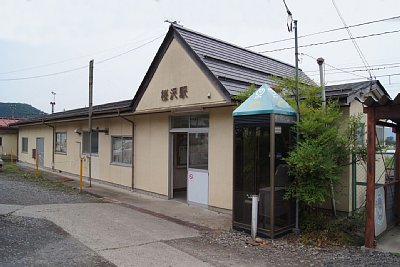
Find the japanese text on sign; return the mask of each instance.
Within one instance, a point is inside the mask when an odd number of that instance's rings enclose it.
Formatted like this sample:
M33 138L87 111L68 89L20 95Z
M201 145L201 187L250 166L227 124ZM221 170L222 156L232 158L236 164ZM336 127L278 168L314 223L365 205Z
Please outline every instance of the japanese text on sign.
M161 90L161 100L164 102L168 101L172 101L178 99L178 98L183 99L188 98L188 87L186 86L182 86L178 88L180 89L176 88Z

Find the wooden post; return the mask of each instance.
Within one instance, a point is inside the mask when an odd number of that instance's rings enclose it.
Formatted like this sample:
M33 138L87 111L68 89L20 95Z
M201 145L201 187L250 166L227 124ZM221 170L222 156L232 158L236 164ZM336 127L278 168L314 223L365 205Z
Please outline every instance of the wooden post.
M396 223L400 224L400 127L399 127L395 129L396 150L395 153L395 182L396 180L395 189L395 213Z
M82 157L80 157L80 193L82 193L82 169L83 161Z
M89 177L89 187L91 187L91 183L92 173L91 166L92 160L91 162L92 152L92 116L93 102L92 104L93 98L93 68L94 60L91 60L89 64L89 120L88 124L89 130L89 154L88 163L89 171L88 169Z
M37 178L39 174L38 170L39 156L37 149L36 152L36 156L35 161L36 159L36 166L35 175Z
M366 213L365 236L365 247L372 248L374 244L374 225L375 191L375 143L376 127L375 112L373 108L368 108L367 117L367 179L366 202Z

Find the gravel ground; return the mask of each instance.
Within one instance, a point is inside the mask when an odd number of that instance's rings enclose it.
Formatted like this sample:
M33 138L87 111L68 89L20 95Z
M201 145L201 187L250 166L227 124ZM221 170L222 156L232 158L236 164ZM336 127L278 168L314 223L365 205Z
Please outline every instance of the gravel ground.
M199 237L167 241L166 243L191 255L215 266L400 266L400 257L392 254L373 251L368 250L364 251L356 247L338 247L320 248L288 243L285 238L272 241L268 240L260 246L256 247L246 244L249 239L248 235L235 231L215 233L206 233Z
M47 220L23 217L11 216L0 216L0 266L114 266L103 258L83 245L60 228Z
M81 194L76 190L64 185L58 180L47 174L43 174L43 179L28 179L25 177L28 173L33 176L32 170L19 166L4 168L0 173L0 204L27 205L57 204L74 203L78 203L97 202L102 200L88 194Z
M15 216L11 215L0 216L0 266L115 266L97 254L72 237L59 227L48 220L33 218ZM0 207L2 204L11 205L40 205L53 204L76 203L98 202L98 198L85 194L80 194L75 191L63 186L58 187L51 183L36 181L37 182L27 181L23 178L22 172L11 172L2 171L0 174Z
M12 178L5 177L1 177L0 173L0 204L29 205L53 204L74 203L96 202L99 200L92 196L85 194L81 195L75 192L66 191L61 189L49 189L36 184L24 181L17 180Z

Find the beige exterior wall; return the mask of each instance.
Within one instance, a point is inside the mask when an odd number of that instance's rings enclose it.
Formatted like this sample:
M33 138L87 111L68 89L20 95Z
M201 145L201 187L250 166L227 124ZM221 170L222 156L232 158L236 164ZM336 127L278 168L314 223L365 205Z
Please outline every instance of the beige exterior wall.
M215 207L232 210L233 190L233 116L232 118L233 107L226 107L224 108L209 109L210 118L209 133L209 205Z
M351 174L352 174L351 169L351 165L349 165L344 168L339 184L335 189L336 210L344 212L349 212L351 209L351 181L352 183ZM342 126L343 130L347 127L350 113L350 107L341 107L342 115L342 122L343 122ZM328 207L331 208L330 200ZM349 158L349 164L350 164L351 158Z
M14 159L15 159L18 153L17 149L18 145L18 134L16 133L4 133L0 132L0 137L2 140L2 145L0 145L0 159L2 155L3 156L8 156L10 155L14 157Z
M131 165L118 165L111 162L111 140L112 136L132 136L132 124L120 118L98 119L93 120L93 128L97 128L102 129L109 128L109 136L99 132L99 150L98 154L92 156L92 178L121 185L131 187L132 183L132 170ZM87 121L67 122L53 124L55 128L55 132L63 132L67 133L67 153L54 152L54 166L55 170L79 175L79 170L81 150L82 136L74 132L75 128L84 131L88 131L88 126ZM36 146L36 137L44 137L45 143L45 162L44 167L48 168L52 168L53 132L52 127L44 126L27 126L20 128L19 136L20 144L22 144L21 137L28 137L28 153L22 153L22 147L19 148L19 160L26 163L35 164L35 160L32 157L32 151ZM88 177L88 160L86 157L83 163L83 175Z
M26 163L35 164L36 160L32 158L32 150L36 148L36 138L44 138L44 167L48 168L52 168L52 146L53 142L52 135L52 128L44 125L38 126L30 126L20 127L19 130L18 141L19 139L18 157L19 161L26 162ZM28 152L22 152L22 137L28 138Z
M201 105L224 103L226 102L211 82L190 57L179 43L174 39L170 45L153 76L136 110L138 112L144 112L164 110L169 110L172 108L191 107ZM161 99L161 90L169 90L176 87L178 91L178 99L163 101ZM188 91L188 98L182 99L179 98L179 87L187 85Z
M135 117L135 124L134 147L135 149L134 166L135 188L142 190L148 191L163 195L168 196L169 170L169 113L157 113L159 114L139 115Z

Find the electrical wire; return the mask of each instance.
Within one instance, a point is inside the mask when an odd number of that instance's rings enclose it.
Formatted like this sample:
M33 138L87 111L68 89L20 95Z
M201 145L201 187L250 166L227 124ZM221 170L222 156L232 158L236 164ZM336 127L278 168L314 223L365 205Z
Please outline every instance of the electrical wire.
M400 67L400 62L395 62L397 63L389 63L370 65L374 70L376 70L387 69ZM342 70L349 70L350 72L365 71L364 69L360 69L364 66L354 66L352 67L341 67ZM320 71L318 70L303 70L303 72L311 73L318 72ZM334 71L333 69L328 69L327 72Z
M350 28L362 26L386 21L400 18L400 16L397 16L393 17L382 19L372 21L368 21L363 23L356 24L348 26L347 27ZM329 29L331 30L326 30L314 33L306 34L307 35L298 36L298 39L302 38L307 37L313 36L321 34L328 33L341 30L346 29L346 27L339 27L340 28ZM261 46L266 45L278 43L286 41L292 40L295 38L293 37L289 38L278 40L252 45L251 45L244 48L252 48Z
M27 67L13 70L4 72L0 72L0 75L10 74L12 73L21 72L34 69L42 68L50 66L57 65L74 60L99 54L112 50L127 46L127 44L123 44L125 45L121 45L110 48L104 49L100 51L93 53L85 55L73 57L61 60L48 63L44 64ZM136 43L141 42L154 37L155 36L153 36L149 38L144 38L146 39L139 41L133 43ZM158 34L157 37L159 36Z
M375 68L371 68L371 70L379 70L395 68L399 68L400 66L400 65L396 66L389 67ZM360 72L364 72L368 70L362 69L357 69L355 70L348 71L349 73ZM343 72L341 71L339 72L330 72L327 74L338 74ZM316 76L320 74L315 73L317 74L308 74L308 76ZM332 69L329 70L332 71Z
M343 82L348 81L360 80L361 78L353 78L351 79L347 79L339 80L329 81L329 83ZM400 74L400 73L394 73L390 74L384 75L379 75L375 76L375 78L382 77L397 76L399 76ZM362 78L366 78L369 79L366 77L362 77ZM393 82L392 84L394 84Z
M324 63L324 64L330 67L343 73L345 73L349 74L363 78L368 79L368 77L361 75L356 74L342 69L336 67L325 62ZM301 53L301 54L309 57L315 60L317 60L316 58L310 55L305 53Z
M62 71L56 72L40 75L31 76L14 78L1 78L0 81L13 81L24 80L40 78L59 75L75 71L89 67L87 66L89 65L85 65L83 66L82 66ZM104 59L97 62L96 64L101 64L105 62L109 61L124 55L141 48L161 38L164 34L162 35L157 37L141 45L128 50L124 52Z
M351 38L342 38L344 39L339 39L326 41L324 42L312 43L304 45L300 45L297 47L301 48L315 46L341 42L351 40ZM360 39L378 36L389 34L397 33L400 32L400 30L395 30L391 31L387 31L378 33L368 34L370 35L365 35L354 37L354 39ZM286 50L293 49L296 47L292 46L290 47L286 47L277 49L261 51L257 53L265 53L281 51Z
M369 64L365 56L361 50L361 49L353 36L342 15L337 5L336 4L335 0L332 0L332 2L335 8L337 13L346 29L357 52L365 67L369 74L371 80L372 80L372 76Z

